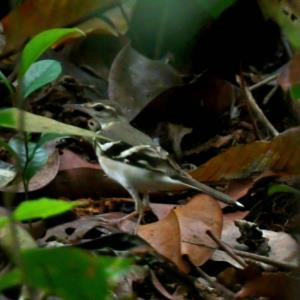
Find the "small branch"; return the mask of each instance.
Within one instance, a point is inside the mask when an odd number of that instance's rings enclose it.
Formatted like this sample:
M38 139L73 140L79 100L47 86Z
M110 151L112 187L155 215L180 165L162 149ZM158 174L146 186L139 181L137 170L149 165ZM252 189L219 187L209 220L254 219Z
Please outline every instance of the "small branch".
M234 250L234 253L242 257L248 258L256 261L271 265L278 268L288 270L288 271L299 270L299 266L289 263L277 261L272 259L268 257L263 256L252 253L247 252L238 250Z
M278 74L274 74L269 76L268 76L262 80L256 83L249 87L249 90L252 91L275 80L276 78L277 80Z
M243 267L245 268L247 267L247 263L242 259L234 253L233 249L232 249L218 238L212 231L208 230L206 232L209 237L211 237L212 240L215 241L218 246L222 249L231 257L236 261Z
M240 84L243 91L247 100L247 104L248 103L251 110L262 124L263 124L264 127L267 128L272 135L272 137L278 136L280 134L279 133L270 122L265 115L261 109L257 104L251 92L247 86L246 85L243 79L239 76L238 75L237 79Z
M214 280L203 271L200 267L196 267L197 272L199 273L201 277L205 279L215 290L219 292L220 295L226 297L226 299L235 299L235 294L228 289L226 287Z
M264 98L263 102L261 102L265 105L267 104L272 97L276 92L278 88L278 85L275 85Z

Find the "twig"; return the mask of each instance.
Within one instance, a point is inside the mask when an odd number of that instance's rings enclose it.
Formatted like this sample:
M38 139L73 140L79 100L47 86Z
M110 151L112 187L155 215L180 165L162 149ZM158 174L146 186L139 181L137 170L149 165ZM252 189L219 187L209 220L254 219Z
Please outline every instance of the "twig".
M218 291L220 295L226 297L226 299L235 299L235 294L224 286L215 280L214 280L206 273L199 267L195 267L196 271L200 274L200 276L206 280L214 289Z
M299 266L294 265L294 264L278 261L272 259L268 257L263 256L252 253L246 252L247 251L234 250L234 253L242 257L249 258L256 261L265 263L266 264L272 265L272 266L287 270L291 271L294 270L299 270Z
M268 76L262 80L256 83L249 87L249 90L252 91L262 86L267 84L267 83L271 82L276 79L277 79L278 75L279 74L274 74L269 76Z
M208 230L206 232L208 236L210 236L213 241L215 241L218 246L222 249L231 257L236 261L243 267L245 268L247 267L247 263L242 259L234 253L233 249L232 249L218 238L212 231Z
M242 78L238 76L238 80L244 93L251 110L255 115L258 119L264 126L266 128L269 130L273 137L278 136L279 133L270 122L265 115L261 109L257 104L251 92L244 82Z
M267 104L273 95L274 95L278 88L278 85L275 85L264 98L263 102L261 102L265 105Z

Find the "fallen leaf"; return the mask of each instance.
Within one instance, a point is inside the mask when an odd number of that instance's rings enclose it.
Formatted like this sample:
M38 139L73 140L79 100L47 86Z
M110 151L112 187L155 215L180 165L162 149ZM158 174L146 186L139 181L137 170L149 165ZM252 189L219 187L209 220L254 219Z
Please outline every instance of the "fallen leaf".
M77 168L89 168L99 170L101 169L99 164L93 164L88 162L82 158L77 154L67 149L64 149L60 155L60 165L59 169L60 171L72 169Z
M216 236L220 236L222 227L222 212L216 200L206 195L199 195L194 197L185 205L177 208L169 213L166 218L154 223L139 226L138 233L144 239L161 254L165 256L176 264L182 271L186 272L190 269L187 263L181 256L187 255L192 263L198 266L207 261L213 253L216 246L214 242L210 239L206 233L207 230L211 230Z
M300 280L279 272L275 273L268 272L264 272L262 275L248 281L236 295L236 299L244 299L250 297L268 297L268 299L278 300L283 299L297 299L298 297L294 298L297 292L299 297L298 287L299 287Z
M190 269L188 264L182 257L181 250L181 246L180 233L179 226L176 214L172 211L166 218L154 223L139 226L138 231L138 235L145 239L155 250L175 263L180 270L187 273Z
M167 89L181 84L181 77L172 67L158 60L151 60L136 51L128 44L119 52L114 61L110 70L109 77L109 98L119 104L120 107L124 115L130 120L131 120L150 102L158 95Z
M262 230L264 238L268 239L268 244L270 247L270 251L268 257L276 261L280 261L297 265L298 261L298 249L297 242L288 234L284 232L276 232L268 230ZM224 220L224 223L222 235L222 241L229 245L233 248L239 250L248 251L248 248L244 245L238 243L236 239L240 237L239 229L234 225L234 221L230 218ZM241 268L241 266L235 262L226 254L222 254L215 252L217 256L213 255L212 259L218 261L225 261L233 265L238 268Z
M300 150L300 127L295 127L282 133L270 142L264 141L260 141L245 145L240 145L229 149L223 153L213 158L190 173L194 178L200 181L208 182L212 182L224 180L247 178L256 174L262 173L266 171L271 171L275 173L292 175L293 174L299 174L300 166L300 157L298 154Z
M298 84L300 83L300 52L297 52L288 63L282 70L278 78L278 82L284 91L288 91L293 85Z
M207 235L207 231L209 230L214 233L216 237L221 237L223 216L222 211L217 201L208 195L201 194L194 197L185 205L176 208L175 213L178 220L181 239L181 251L182 255L188 255L191 262L196 266L200 266L206 262L212 255L216 246L215 242Z
M105 0L101 1L93 0L88 0L83 2L79 0L54 0L46 2L42 0L27 0L18 6L8 15L1 20L3 28L3 34L5 37L6 43L2 53L10 51L19 47L29 38L42 31L50 28L66 26L76 22L90 14L96 10L104 9L116 4L117 1L111 0Z

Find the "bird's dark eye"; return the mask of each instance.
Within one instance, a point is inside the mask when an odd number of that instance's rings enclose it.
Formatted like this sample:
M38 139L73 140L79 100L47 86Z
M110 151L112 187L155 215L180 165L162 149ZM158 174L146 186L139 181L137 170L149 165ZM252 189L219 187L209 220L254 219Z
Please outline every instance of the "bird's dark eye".
M95 105L93 108L93 110L98 111L96 112L101 112L105 110L105 107L103 105L97 104L99 105Z
M101 125L94 119L89 119L88 121L88 125L89 129L93 131L97 131L101 130Z

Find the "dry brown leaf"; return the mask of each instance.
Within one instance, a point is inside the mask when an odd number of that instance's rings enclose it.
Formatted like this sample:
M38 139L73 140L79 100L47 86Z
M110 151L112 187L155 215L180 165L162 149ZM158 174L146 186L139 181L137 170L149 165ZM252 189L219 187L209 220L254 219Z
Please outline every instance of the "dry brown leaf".
M109 79L109 98L119 104L124 115L130 120L131 120L152 100L162 92L174 86L180 85L182 83L181 78L174 68L158 60L151 60L136 51L127 44L119 53L116 57L110 70Z
M181 271L185 272L189 272L189 267L187 263L183 259L181 253L179 224L178 223L177 217L173 210L166 218L154 223L139 226L138 231L138 235L145 239L155 250L169 259L175 263Z
M298 248L297 243L290 234L283 232L276 232L268 230L262 230L263 237L267 239L270 247L270 251L267 256L275 261L284 262L296 265L298 264L298 258L299 252ZM232 248L245 251L248 251L248 247L244 245L237 242L237 238L241 236L239 229L235 225L233 221L244 217L244 213L233 214L237 217L233 218L232 214L225 216L223 229L222 236L222 241L231 246ZM240 268L240 265L233 261L227 254L216 251L213 256L212 259L216 261L225 261L238 268Z
M44 189L40 190L38 196L48 195L50 197L65 197L69 199L88 198L98 199L101 197L109 197L126 196L127 194L125 190L119 185L114 181L110 179L100 170L92 168L74 168L69 170L60 171L52 182L45 187Z
M255 278L247 282L243 287L236 295L236 299L244 299L250 297L268 297L268 299L298 299L293 297L293 293L297 291L299 286L299 280L290 277L283 273L278 272L276 273L265 272L260 276Z
M26 0L2 20L3 29L3 33L5 37L6 43L5 47L2 52L4 53L17 48L29 38L42 31L50 28L61 27L72 24L96 10L103 9L115 4L118 1L112 0L104 0L100 1L94 0L87 0L83 1L79 0L54 0L50 1L38 0Z
M148 242L161 254L165 256L176 264L181 270L185 272L189 270L187 263L183 260L182 255L187 255L190 261L196 265L200 265L207 261L213 253L216 246L206 234L206 230L211 230L215 235L220 236L222 227L222 212L217 201L206 195L197 195L190 200L186 205L179 207L172 211L166 218L155 223L139 226L138 234Z
M181 238L181 251L182 255L188 255L189 259L194 265L199 266L206 262L210 258L213 253L215 248L217 247L215 243L207 234L207 230L211 231L220 238L222 229L222 211L217 201L208 195L201 194L192 198L187 205L175 208L175 213L178 219Z
M100 165L98 164L93 164L88 162L75 153L67 149L64 149L62 152L61 156L60 154L60 166L59 171L77 168L87 168L96 169L100 170Z
M283 90L288 91L291 86L300 83L300 52L298 52L289 62L283 69L280 74L278 78L278 82L280 86L281 86Z
M270 142L262 141L256 142L246 145L241 145L231 148L225 152L215 157L199 167L190 174L199 181L210 182L225 180L247 178L252 175L266 171L271 171L275 173L282 173L288 175L295 174L299 174L300 168L300 156L298 155L300 150L300 128L296 127L288 130L279 135Z

